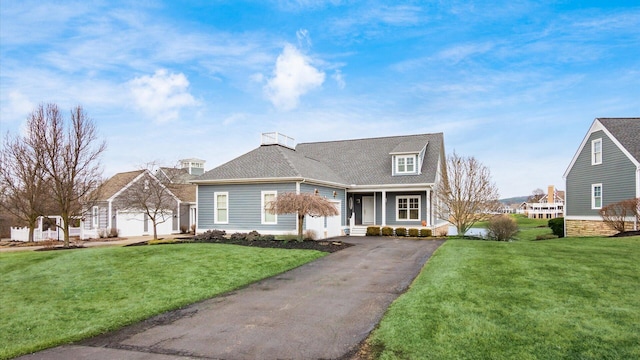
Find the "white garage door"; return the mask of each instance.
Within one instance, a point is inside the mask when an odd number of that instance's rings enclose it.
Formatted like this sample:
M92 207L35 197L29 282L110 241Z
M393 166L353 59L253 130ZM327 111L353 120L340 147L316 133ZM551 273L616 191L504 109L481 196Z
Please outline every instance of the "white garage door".
M143 213L133 212L118 212L117 217L117 227L119 232L119 236L132 236L153 235L153 224L151 220L147 220L147 231L145 231L145 217ZM172 232L172 214L166 221L157 225L157 231L158 235L170 235Z
M341 227L341 216L340 214L336 216L326 217L319 217L305 216L305 229L314 231L315 235L315 239L323 239L340 236L342 234ZM335 205L339 212L341 208L341 201L332 201Z

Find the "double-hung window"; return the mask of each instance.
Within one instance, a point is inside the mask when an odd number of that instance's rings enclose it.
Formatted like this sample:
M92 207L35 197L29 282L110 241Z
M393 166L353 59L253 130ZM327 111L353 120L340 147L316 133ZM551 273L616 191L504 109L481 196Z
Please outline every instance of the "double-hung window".
M219 224L228 224L229 211L228 192L214 192L214 216L215 220L214 223Z
M95 229L99 227L99 207L95 206L92 209L92 227Z
M277 191L261 191L261 224L277 224L277 214L267 211L267 207L271 202L275 201L277 195Z
M397 198L397 221L420 221L420 196L402 196Z
M416 155L400 155L396 157L396 174L416 174Z
M592 209L601 209L602 207L603 192L602 191L602 184L593 184L592 187Z
M592 165L595 165L602 164L602 139L600 138L592 141Z

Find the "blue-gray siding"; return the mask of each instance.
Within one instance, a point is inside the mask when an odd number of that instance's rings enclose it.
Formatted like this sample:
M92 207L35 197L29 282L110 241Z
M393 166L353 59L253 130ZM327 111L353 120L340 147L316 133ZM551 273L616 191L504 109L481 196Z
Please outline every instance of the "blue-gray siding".
M573 166L567 175L566 186L566 216L599 216L598 210L592 209L592 184L602 184L602 206L624 200L636 197L636 167L603 131L597 131L591 134ZM591 141L602 138L602 164L596 165L591 165Z
M261 225L261 191L296 192L296 183L292 183L264 184L243 184L221 185L198 185L198 229L238 230L247 231L255 230L266 233L270 231L296 231L296 215L278 215L277 224ZM228 224L214 224L214 192L228 192L228 213L229 219Z

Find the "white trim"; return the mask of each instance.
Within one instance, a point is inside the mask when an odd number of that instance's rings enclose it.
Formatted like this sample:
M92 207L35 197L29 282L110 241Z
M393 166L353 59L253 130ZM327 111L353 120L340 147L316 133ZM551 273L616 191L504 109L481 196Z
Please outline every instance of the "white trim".
M396 222L405 221L420 222L422 218L421 213L421 195L403 195L399 196L396 196ZM411 219L410 216L411 210L410 203L409 199L418 199L418 219ZM399 205L399 201L402 199L407 199L407 219L401 219L399 216L400 210Z
M386 226L386 209L387 197L386 192L387 191L383 190L381 192L381 213L382 217L381 226ZM375 209L375 205L374 203L374 207Z
M394 174L399 175L413 175L418 174L417 168L418 166L418 155L414 153L406 155L394 155ZM407 159L411 159L412 161L413 170L411 171L407 170L408 164ZM399 160L404 160L404 165L405 170L400 171L399 166Z
M603 203L603 188L602 183L597 183L595 184L591 184L591 209L593 210L597 210L602 209ZM598 186L600 189L600 197L599 195L600 203L600 207L596 206L596 201L595 190Z
M603 221L602 217L600 216L581 216L577 215L575 216L565 216L565 220L572 220L591 221Z
M214 224L228 224L229 222L229 217L230 213L229 208L230 208L229 203L229 193L227 192L214 192ZM226 202L226 221L220 221L218 218L218 196L225 196Z
M265 198L266 195L274 195L274 197L277 197L277 191L274 191L270 190L268 191L261 191L261 224L264 225L274 225L278 223L278 218L277 214L273 214L275 219L273 222L269 222L265 221L266 212L265 209L266 205ZM296 223L297 225L297 220Z
M603 155L602 138L598 138L591 141L591 165L598 165L602 164L603 160ZM596 153L596 144L599 144L599 153ZM596 159L596 154L599 154L599 160L597 157Z

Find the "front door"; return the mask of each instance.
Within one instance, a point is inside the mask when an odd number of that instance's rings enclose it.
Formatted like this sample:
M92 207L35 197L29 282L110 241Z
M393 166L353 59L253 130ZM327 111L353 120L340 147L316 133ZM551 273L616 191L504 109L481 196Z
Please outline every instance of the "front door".
M365 225L374 224L375 220L374 197L372 196L362 196L362 224Z

